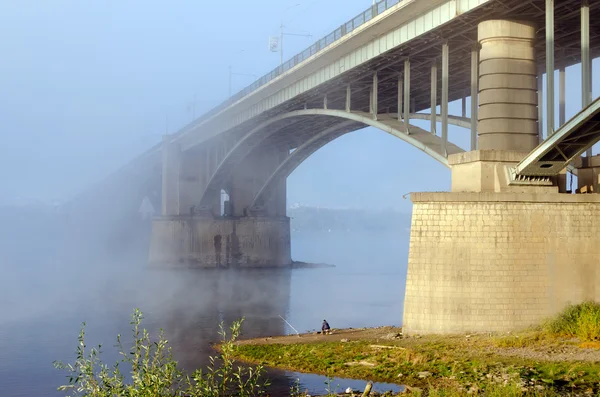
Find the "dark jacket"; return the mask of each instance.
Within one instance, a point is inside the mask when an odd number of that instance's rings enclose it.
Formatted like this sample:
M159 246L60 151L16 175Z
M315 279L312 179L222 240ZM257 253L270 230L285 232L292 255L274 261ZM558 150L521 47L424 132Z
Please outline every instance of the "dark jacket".
M322 326L322 331L329 330L330 328L330 327L327 321L324 320Z

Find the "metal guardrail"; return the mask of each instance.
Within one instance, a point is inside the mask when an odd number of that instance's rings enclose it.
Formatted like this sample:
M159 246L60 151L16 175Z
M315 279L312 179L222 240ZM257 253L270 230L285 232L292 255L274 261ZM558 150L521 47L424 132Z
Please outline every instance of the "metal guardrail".
M178 131L180 132L187 130L197 125L254 91L263 86L325 48L336 41L345 36L391 7L403 1L404 0L381 0L376 3L354 18L347 22L300 53L294 56L286 62L271 71L240 91L235 94L222 103L188 124Z

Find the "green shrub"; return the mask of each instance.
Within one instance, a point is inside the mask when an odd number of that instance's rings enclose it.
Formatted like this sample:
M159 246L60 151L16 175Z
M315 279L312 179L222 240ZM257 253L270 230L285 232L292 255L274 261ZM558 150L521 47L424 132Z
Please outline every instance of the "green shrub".
M133 345L127 353L123 348L120 335L116 336L121 358L112 368L101 362L99 357L101 345L88 351L85 342L85 323L83 323L78 339L77 358L74 364L54 363L55 367L68 371L69 384L60 386L58 390L70 393L74 396L99 397L173 397L177 396L196 397L215 397L230 396L249 397L262 395L270 383L266 380L261 380L265 369L260 365L254 368L234 365L233 354L236 348L235 341L239 335L243 319L231 324L229 337L221 322L219 333L222 339L219 355L210 358L210 364L206 370L197 370L190 377L177 368L177 362L173 359L170 348L161 329L158 341L152 342L146 329L139 329L143 316L137 308L132 315ZM120 365L126 363L131 367L131 379L126 382Z
M548 322L546 326L548 331L556 335L576 337L583 341L595 341L600 340L600 303L592 302L586 302L581 304L569 306L553 320Z
M461 397L468 395L491 397L556 397L560 395L552 390L529 390L525 389L517 382L510 382L505 384L501 384L489 382L484 382L476 385L478 386L467 391L467 390L451 386L434 388L430 387L427 391L427 397Z

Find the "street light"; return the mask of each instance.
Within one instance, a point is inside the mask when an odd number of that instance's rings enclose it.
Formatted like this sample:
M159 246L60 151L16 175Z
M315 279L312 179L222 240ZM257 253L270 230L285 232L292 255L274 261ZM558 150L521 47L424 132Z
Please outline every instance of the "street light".
M232 77L233 75L242 76L256 77L256 75L252 74L242 73L232 72L232 66L229 66L228 93L228 97L231 98L232 84Z
M232 92L232 76L236 75L239 76L247 76L256 78L257 76L253 74L243 73L233 72L232 69L232 65L230 64L228 68L228 98L231 98ZM246 51L242 49L234 53L233 55L237 55Z
M283 63L283 35L284 37L283 29L283 15L281 20L280 27L280 65L284 64ZM298 3L288 7L282 11L282 15L287 11L293 8L300 6L300 3Z
M280 39L279 43L280 61L280 66L284 65L283 64L283 37L286 36L294 36L311 37L311 35L309 34L288 33L284 33L283 28L284 28L283 21L283 17L282 17L280 25ZM282 14L291 9L301 5L302 4L298 3L296 4L288 7L282 11Z

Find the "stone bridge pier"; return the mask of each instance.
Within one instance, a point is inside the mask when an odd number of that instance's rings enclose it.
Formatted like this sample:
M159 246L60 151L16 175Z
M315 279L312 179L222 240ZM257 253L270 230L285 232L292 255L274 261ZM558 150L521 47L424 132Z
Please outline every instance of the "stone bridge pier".
M224 139L214 139L195 148L184 151L167 137L163 140L162 179L162 213L153 222L149 261L151 265L178 265L202 267L268 267L287 266L291 264L290 241L290 223L286 213L286 187L285 180L278 183L266 204L258 210L249 208L260 188L290 151L285 148L272 145L256 148L237 165L232 174L215 184L215 172L231 148Z
M567 304L600 299L600 229L594 220L600 217L600 196L596 194L564 194L564 178L555 177L543 184L511 183L507 166L514 166L538 145L538 102L534 44L536 27L525 22L502 20L490 20L479 23L478 38L480 46L478 150L448 156L452 174L452 192L412 194L413 211L403 327L406 333L503 332L520 329L536 324L563 309Z

